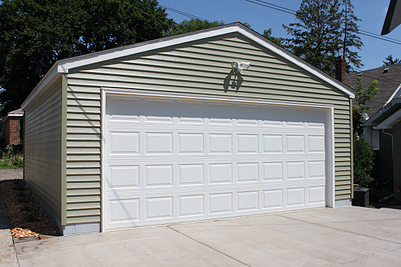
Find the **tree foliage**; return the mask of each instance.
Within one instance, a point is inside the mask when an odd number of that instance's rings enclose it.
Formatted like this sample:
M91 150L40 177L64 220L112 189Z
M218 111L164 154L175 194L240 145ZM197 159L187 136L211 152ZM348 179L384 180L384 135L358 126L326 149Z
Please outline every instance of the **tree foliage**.
M383 66L388 66L401 63L401 59L397 58L394 59L391 53L389 56L387 56L383 62L384 63Z
M273 42L277 44L278 45L282 46L282 38L272 36L271 33L272 35L272 30L270 27L268 30L264 30L263 36Z
M374 155L374 151L373 149L362 136L358 136L357 134L354 134L354 183L358 184L361 187L368 187L374 180L371 174L373 167Z
M172 20L167 18L165 10L157 6L158 2L154 0L144 0L140 1L132 0L56 0L52 1L42 0L5 0L0 3L0 101L3 116L13 109L17 109L45 74L57 60L65 58L162 37L172 24Z
M190 20L184 20L180 23L174 23L174 25L172 25L171 29L166 32L165 36L170 36L178 34L190 32L219 26L224 25L224 21L211 21L196 19L192 19Z
M347 69L351 70L355 67L360 67L362 65L357 52L351 51L352 47L360 49L363 44L361 40L358 36L358 27L357 22L360 20L353 14L353 6L349 0L303 0L299 9L296 13L296 17L299 22L289 24L289 26L282 25L291 37L284 39L284 43L287 49L316 67L330 75L334 76L335 72L335 58L339 55L344 55L347 62Z
M374 98L377 94L379 90L377 87L378 82L375 80L369 85L367 89L364 89L364 87L361 76L357 76L356 88L351 87L355 92L355 100L356 104L353 108L353 124L354 132L360 136L361 136L363 131L362 124L366 121L364 114L370 111L370 107L366 105L366 102Z
M362 81L362 77L358 75L356 84L356 88L351 88L355 90L355 98L356 104L353 108L353 125L354 133L353 131L354 145L354 182L358 184L362 187L368 187L373 180L371 173L373 167L374 155L374 151L373 149L362 136L363 130L362 124L366 121L364 113L370 111L370 107L366 105L367 101L373 99L377 94L379 90L377 87L378 82L375 80L365 89Z

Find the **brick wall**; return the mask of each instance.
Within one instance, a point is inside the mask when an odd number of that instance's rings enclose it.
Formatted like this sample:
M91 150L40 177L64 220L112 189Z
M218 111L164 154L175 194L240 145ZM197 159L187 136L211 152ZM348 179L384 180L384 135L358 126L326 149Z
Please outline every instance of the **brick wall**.
M20 121L21 117L19 116L13 117L15 116L8 116L5 121L5 141L6 145L10 144L15 145L17 145L21 143L20 134Z

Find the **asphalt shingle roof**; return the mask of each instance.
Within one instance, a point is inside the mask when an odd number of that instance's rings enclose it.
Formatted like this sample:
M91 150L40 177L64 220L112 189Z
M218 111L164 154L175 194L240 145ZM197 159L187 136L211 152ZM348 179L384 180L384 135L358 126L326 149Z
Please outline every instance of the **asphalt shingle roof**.
M378 84L379 92L375 98L367 102L367 106L371 106L371 111L368 112L369 118L382 108L394 92L401 84L401 64L396 64L394 65L381 67L374 69L348 74L346 78L347 85L351 86L356 89L357 76L362 74L362 81L364 85L364 88L366 88L370 85L372 81L377 80Z

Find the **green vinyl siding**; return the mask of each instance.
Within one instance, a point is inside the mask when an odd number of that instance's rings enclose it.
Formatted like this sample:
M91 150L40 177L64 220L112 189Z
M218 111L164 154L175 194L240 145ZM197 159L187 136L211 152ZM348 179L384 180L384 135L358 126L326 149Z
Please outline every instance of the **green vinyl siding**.
M29 105L24 109L25 116L24 135L25 157L24 175L31 188L42 205L60 222L62 221L62 209L61 204L62 200L61 185L61 115L62 111L61 80L60 80L48 90L43 95L36 97L35 101Z
M211 38L116 59L105 62L69 70L67 83L67 175L67 223L92 222L100 220L101 178L101 88L141 92L166 93L179 95L210 96L238 99L261 100L303 104L334 105L335 135L335 181L336 199L351 198L351 153L350 104L348 95L270 51L239 34L229 34L216 38ZM242 81L238 81L231 71L230 63L234 60L252 63L250 69L241 72ZM238 88L232 88L233 81L242 83Z

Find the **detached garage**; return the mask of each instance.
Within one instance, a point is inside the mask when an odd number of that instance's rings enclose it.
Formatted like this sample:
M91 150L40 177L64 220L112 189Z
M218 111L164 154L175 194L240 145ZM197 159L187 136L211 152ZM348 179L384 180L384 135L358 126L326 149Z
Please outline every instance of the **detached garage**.
M355 95L348 87L328 76L244 26L237 23L190 33L136 44L58 61L45 76L22 105L25 115L25 178L41 203L55 219L64 235L94 232L131 227L213 219L300 209L350 205L352 197L351 99Z

